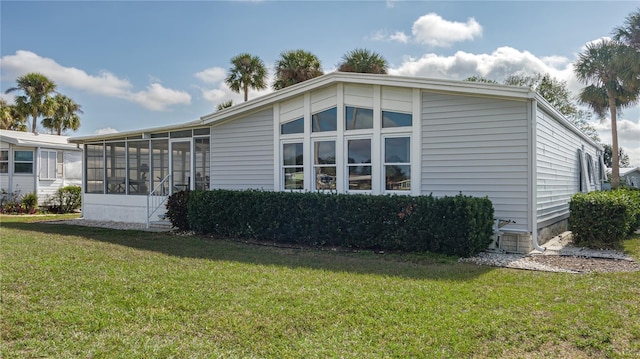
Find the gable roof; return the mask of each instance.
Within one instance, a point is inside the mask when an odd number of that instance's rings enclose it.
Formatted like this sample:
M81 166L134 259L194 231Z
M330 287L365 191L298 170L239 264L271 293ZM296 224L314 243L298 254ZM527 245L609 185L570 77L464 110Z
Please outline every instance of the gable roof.
M512 86L508 85L417 77L341 72L336 71L314 78L230 107L202 116L197 120L175 125L122 132L110 134L71 138L70 143L83 143L91 141L121 138L151 132L168 131L209 125L230 120L238 116L270 106L277 102L295 97L314 90L340 83L388 86L410 88L416 88L421 90L445 93L504 98L514 100L535 100L538 107L542 108L568 128L592 144L599 147L599 145L579 130L541 96L527 87Z
M69 143L69 136L63 136L43 134L37 134L26 132L7 130L0 130L0 141L10 143L17 146L26 147L39 147L59 149L78 149L77 145Z

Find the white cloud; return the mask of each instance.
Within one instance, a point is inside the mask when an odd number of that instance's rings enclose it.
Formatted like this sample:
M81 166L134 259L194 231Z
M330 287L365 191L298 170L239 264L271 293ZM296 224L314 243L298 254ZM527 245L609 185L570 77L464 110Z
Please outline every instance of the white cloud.
M412 32L414 38L418 43L425 44L432 46L449 47L455 42L471 40L482 35L482 26L473 18L469 18L466 23L447 21L440 16L434 13L430 13L421 17L413 23Z
M398 68L390 69L389 73L393 75L430 77L462 80L470 76L479 75L500 82L508 76L516 74L525 75L531 75L537 73L548 73L561 80L567 80L572 74L571 66L568 60L560 57L547 58L541 59L527 51L520 51L510 47L500 47L490 54L475 54L459 51L451 56L442 56L434 54L426 54L419 58L405 58L403 62Z
M381 30L376 32L371 38L378 41L391 41L403 43L408 43L411 41L421 44L436 47L450 47L453 43L471 40L482 36L482 27L474 18L470 18L464 23L445 20L440 16L434 13L429 13L419 18L413 23L411 36L401 31L397 31L393 33Z
M226 78L226 69L219 67L212 67L214 68L209 68L195 74L195 78L196 77L206 83L216 83L222 81Z
M631 164L633 166L640 167L640 122L636 122L626 119L618 119L617 121L618 145L623 148L625 153L629 155ZM594 125L604 143L611 144L611 127L610 118L607 118Z
M113 128L109 127L105 128L103 128L99 129L94 132L95 135L101 135L105 134L118 133L119 131Z
M1 58L0 62L3 72L7 73L13 77L17 77L30 72L37 72L41 73L60 85L100 95L118 98L137 103L151 110L164 110L169 106L179 104L190 104L191 98L189 94L183 91L174 90L163 87L157 80L152 82L145 91L134 92L132 84L127 80L121 79L107 71L102 71L97 75L89 75L85 71L71 67L65 67L59 64L52 59L43 57L29 51L20 50L14 55L8 55Z

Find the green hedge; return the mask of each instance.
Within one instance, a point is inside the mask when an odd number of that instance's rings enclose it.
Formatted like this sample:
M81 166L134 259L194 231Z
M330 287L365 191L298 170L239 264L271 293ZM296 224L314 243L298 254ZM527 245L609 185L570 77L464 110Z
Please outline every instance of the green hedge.
M477 198L460 195L453 197L436 198L432 196L398 196L344 195L317 193L306 193L214 190L210 191L192 191L188 199L188 225L194 231L219 236L243 238L315 246L334 246L365 249L416 251L426 251L459 256L471 256L487 248L492 239L493 227L493 206L488 198Z
M570 216L569 221L575 244L596 248L616 248L624 238L640 227L640 190L619 189L611 191L580 193L573 196L570 203Z

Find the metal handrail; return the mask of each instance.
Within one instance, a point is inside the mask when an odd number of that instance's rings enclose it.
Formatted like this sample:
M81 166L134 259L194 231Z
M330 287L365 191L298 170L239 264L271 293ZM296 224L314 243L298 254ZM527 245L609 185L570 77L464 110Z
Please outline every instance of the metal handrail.
M158 210L165 202L169 195L165 191L164 184L170 181L171 173L162 179L147 196L147 213L146 228L149 228L150 224L150 219ZM160 200L157 199L160 198Z

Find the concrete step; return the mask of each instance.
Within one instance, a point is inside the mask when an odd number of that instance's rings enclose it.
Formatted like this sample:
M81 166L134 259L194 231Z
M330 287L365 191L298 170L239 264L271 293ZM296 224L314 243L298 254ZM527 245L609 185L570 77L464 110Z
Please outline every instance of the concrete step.
M152 228L159 229L163 229L170 230L172 227L172 225L170 221L168 220L160 220L156 221L150 221L149 223L149 227Z

